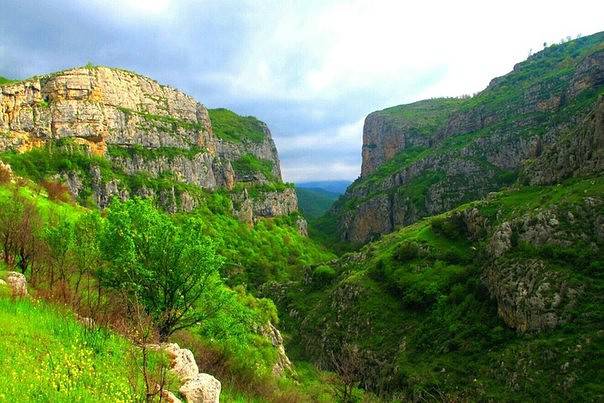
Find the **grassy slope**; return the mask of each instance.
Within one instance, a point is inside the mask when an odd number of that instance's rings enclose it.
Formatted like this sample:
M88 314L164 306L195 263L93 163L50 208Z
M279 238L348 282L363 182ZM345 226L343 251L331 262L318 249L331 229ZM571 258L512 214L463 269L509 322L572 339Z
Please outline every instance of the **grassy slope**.
M300 209L306 218L313 219L317 218L330 209L332 205L339 196L338 194L318 188L303 188L297 187L296 192Z
M136 367L137 348L125 339L110 332L100 329L86 329L74 319L70 313L58 310L41 302L26 300L11 301L7 296L8 289L0 287L0 319L0 374L0 401L42 401L65 402L70 401L99 402L133 401L142 399L141 390L136 391L132 389L131 382L137 382L142 386L142 378ZM161 357L155 356L155 364Z
M8 84L16 82L16 80L12 80L2 76L0 76L0 85Z
M444 125L453 112L457 112L465 100L458 98L433 98L435 99L424 100L408 104L391 107L374 113L388 118L389 122L395 127L408 127L411 131L428 137L434 135L437 130Z
M403 399L424 399L441 393L453 399L538 400L550 395L556 400L596 400L603 395L601 362L604 339L601 334L603 280L600 271L585 269L586 265L596 268L602 265L602 244L595 250L577 240L568 248L534 249L518 246L509 253L514 258L541 258L574 286L585 287L583 296L573 312L575 320L554 330L535 334L518 334L498 319L496 303L489 296L481 279L485 256L482 252L485 241L472 242L461 236L448 236L437 230L434 223L451 214L446 213L438 217L431 217L388 235L362 249L360 255L344 256L335 267L339 277L333 282L318 288L292 287L288 293L285 311L309 313L301 318L286 317L286 329L301 329L301 344L289 347L292 352L321 361L325 355L325 350L317 346L320 340L328 343L324 348L337 351L338 341L347 340L361 346L371 364L363 373L364 379L374 382L373 386L387 392L395 392ZM586 197L600 197L604 192L604 177L568 181L561 185L542 187L528 187L504 191L486 201L473 203L493 225L527 213L535 214L540 208L560 208L560 216L574 210ZM579 221L573 231L591 232L590 228L581 228ZM559 370L566 361L568 370Z
M267 281L284 281L300 275L304 268L319 261L332 259L333 255L298 233L295 225L296 217L285 217L259 222L251 229L230 214L230 200L223 192L207 193L206 202L192 214L203 217L204 225L203 232L212 237L219 253L227 259L224 269L225 277L231 286L241 285L235 290L236 298L215 318L192 330L210 349L220 351L234 368L230 378L222 379L227 401L233 396L240 396L243 402L261 398L246 389L239 390L238 377L244 374L254 380L257 372L270 371L275 359L275 351L270 342L256 333L256 322L265 323L267 315L274 324L278 319L272 317L271 302L254 299L245 289L255 289ZM27 186L19 186L18 192L34 202L44 222L75 221L89 210L75 205L49 200L42 189L31 181ZM295 381L283 380L283 394L323 396L320 401L328 401L332 392L329 386L316 384L323 375L317 371L307 370L295 376ZM15 185L2 185L0 189L0 200L11 198ZM183 213L176 216L176 220L187 215ZM254 381L262 385L260 378ZM22 321L20 316L15 321Z
M250 116L244 117L237 114L227 109L221 108L219 109L210 109L209 113L214 134L219 138L228 141L238 143L245 141L260 143L265 140L264 124L254 117Z

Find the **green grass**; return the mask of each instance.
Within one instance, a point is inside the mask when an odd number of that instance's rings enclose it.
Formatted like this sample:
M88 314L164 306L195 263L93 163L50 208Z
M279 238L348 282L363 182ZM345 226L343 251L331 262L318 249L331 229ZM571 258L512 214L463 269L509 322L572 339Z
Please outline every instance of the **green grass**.
M219 108L221 109L210 109L208 110L212 125L214 135L220 139L236 143L248 141L255 143L262 143L266 138L265 128L264 124L254 117L250 116L243 117L227 109Z
M20 80L14 80L6 78L7 77L0 76L0 85L3 85L15 83L19 81Z
M180 128L188 131L203 131L204 127L201 123L194 121L190 121L178 118L168 115L159 115L144 111L139 111L122 107L117 108L127 116L133 115L141 117L144 121L148 122L151 126L168 134L172 133L173 134L177 133Z
M411 133L416 133L428 137L433 136L447 121L452 114L457 111L464 101L462 98L432 98L434 99L424 100L409 104L401 105L389 108L376 112L376 114L389 117L389 123L395 127L404 128Z
M109 402L142 400L141 390L132 390L131 382L138 378L139 386L142 376L135 368L138 349L125 339L108 331L100 329L87 329L74 320L70 313L57 310L41 302L26 300L13 301L5 297L0 297L0 371L3 375L0 379L0 401L50 401L61 402L76 401L91 402L104 401ZM155 365L161 361L161 357L154 356Z
M483 282L483 271L489 255L484 252L486 240L469 241L464 224L457 212L476 206L492 227L527 214L535 215L542 209L554 209L561 221L560 228L573 234L585 233L594 238L592 231L577 212L586 197L599 198L604 194L604 178L595 177L569 180L559 185L510 188L490 196L488 200L469 203L437 216L427 218L387 235L361 249L359 254L344 255L339 262L331 265L337 274L335 281L319 289L312 284L297 283L290 288L285 299L277 301L281 312L296 312L282 318L285 329L298 332L301 338L288 346L296 358L323 361L327 351L338 351L338 345L346 341L361 346L368 361L362 372L364 380L394 400L423 400L441 393L453 400L481 401L541 400L544 396L553 396L555 401L599 400L604 392L601 383L601 353L596 353L604 344L604 338L600 333L602 295L601 256L602 245L574 238L568 246L555 245L536 247L520 244L512 249L506 259L541 259L571 287L582 287L582 295L573 311L574 319L552 331L521 334L509 328L498 316L496 302L490 296ZM576 215L572 222L565 218L570 210ZM569 371L559 371L566 361L570 363ZM373 373L377 362L381 372Z
M252 175L256 173L260 173L268 180L272 182L277 180L273 174L273 163L272 161L260 159L253 154L247 153L236 160L232 161L232 165L235 171L238 175L245 176Z

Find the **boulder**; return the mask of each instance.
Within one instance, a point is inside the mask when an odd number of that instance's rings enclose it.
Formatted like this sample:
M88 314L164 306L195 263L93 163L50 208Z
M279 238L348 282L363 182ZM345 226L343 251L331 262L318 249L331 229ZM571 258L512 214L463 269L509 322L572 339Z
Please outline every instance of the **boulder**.
M6 282L11 289L12 295L14 297L24 297L28 295L27 287L27 283L26 279L24 275L20 273L11 271L7 273L6 278Z
M179 379L183 382L193 378L200 373L193 354L190 350L181 348L175 343L168 343L161 346L169 354L171 362L171 371L178 376Z
M211 375L203 373L199 373L193 378L187 381L179 390L180 392L185 398L188 403L218 403L221 390L221 383Z

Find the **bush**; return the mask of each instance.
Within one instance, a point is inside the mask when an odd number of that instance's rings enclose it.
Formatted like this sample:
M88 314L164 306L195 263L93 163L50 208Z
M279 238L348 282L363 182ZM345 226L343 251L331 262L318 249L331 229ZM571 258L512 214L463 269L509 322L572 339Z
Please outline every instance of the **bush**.
M312 276L313 283L317 288L321 288L332 283L336 276L336 271L331 266L321 265L314 269Z
M384 261L380 259L371 267L370 268L368 273L370 277L374 280L379 282L383 282L386 280L385 265Z
M431 227L434 232L443 236L451 240L457 240L463 238L467 235L467 229L465 223L461 214L454 214L448 217L438 217L434 218L431 222Z
M71 194L66 186L61 183L53 181L45 180L40 183L47 193L49 198L53 200L65 202L71 202L72 198Z
M419 248L417 244L413 242L406 241L398 245L398 246L394 253L394 257L397 261L402 262L406 262L414 259L419 256Z

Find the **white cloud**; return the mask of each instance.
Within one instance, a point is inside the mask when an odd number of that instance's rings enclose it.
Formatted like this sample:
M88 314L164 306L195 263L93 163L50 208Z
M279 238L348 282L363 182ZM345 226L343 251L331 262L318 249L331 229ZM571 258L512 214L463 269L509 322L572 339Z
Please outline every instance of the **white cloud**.
M89 61L129 68L176 86L213 106L230 106L240 113L256 115L271 127L282 158L283 171L289 180L356 177L359 171L362 120L371 111L434 96L450 96L473 93L483 89L493 77L505 74L526 57L530 49L539 50L544 42L558 41L568 35L589 34L603 29L604 2L600 0L576 0L571 3L555 0L511 0L498 2L462 0L425 0L417 1L385 0L90 0L86 2L22 0L5 0L0 26L3 42L0 48L0 68L5 75L21 76ZM15 19L32 23L14 25Z

